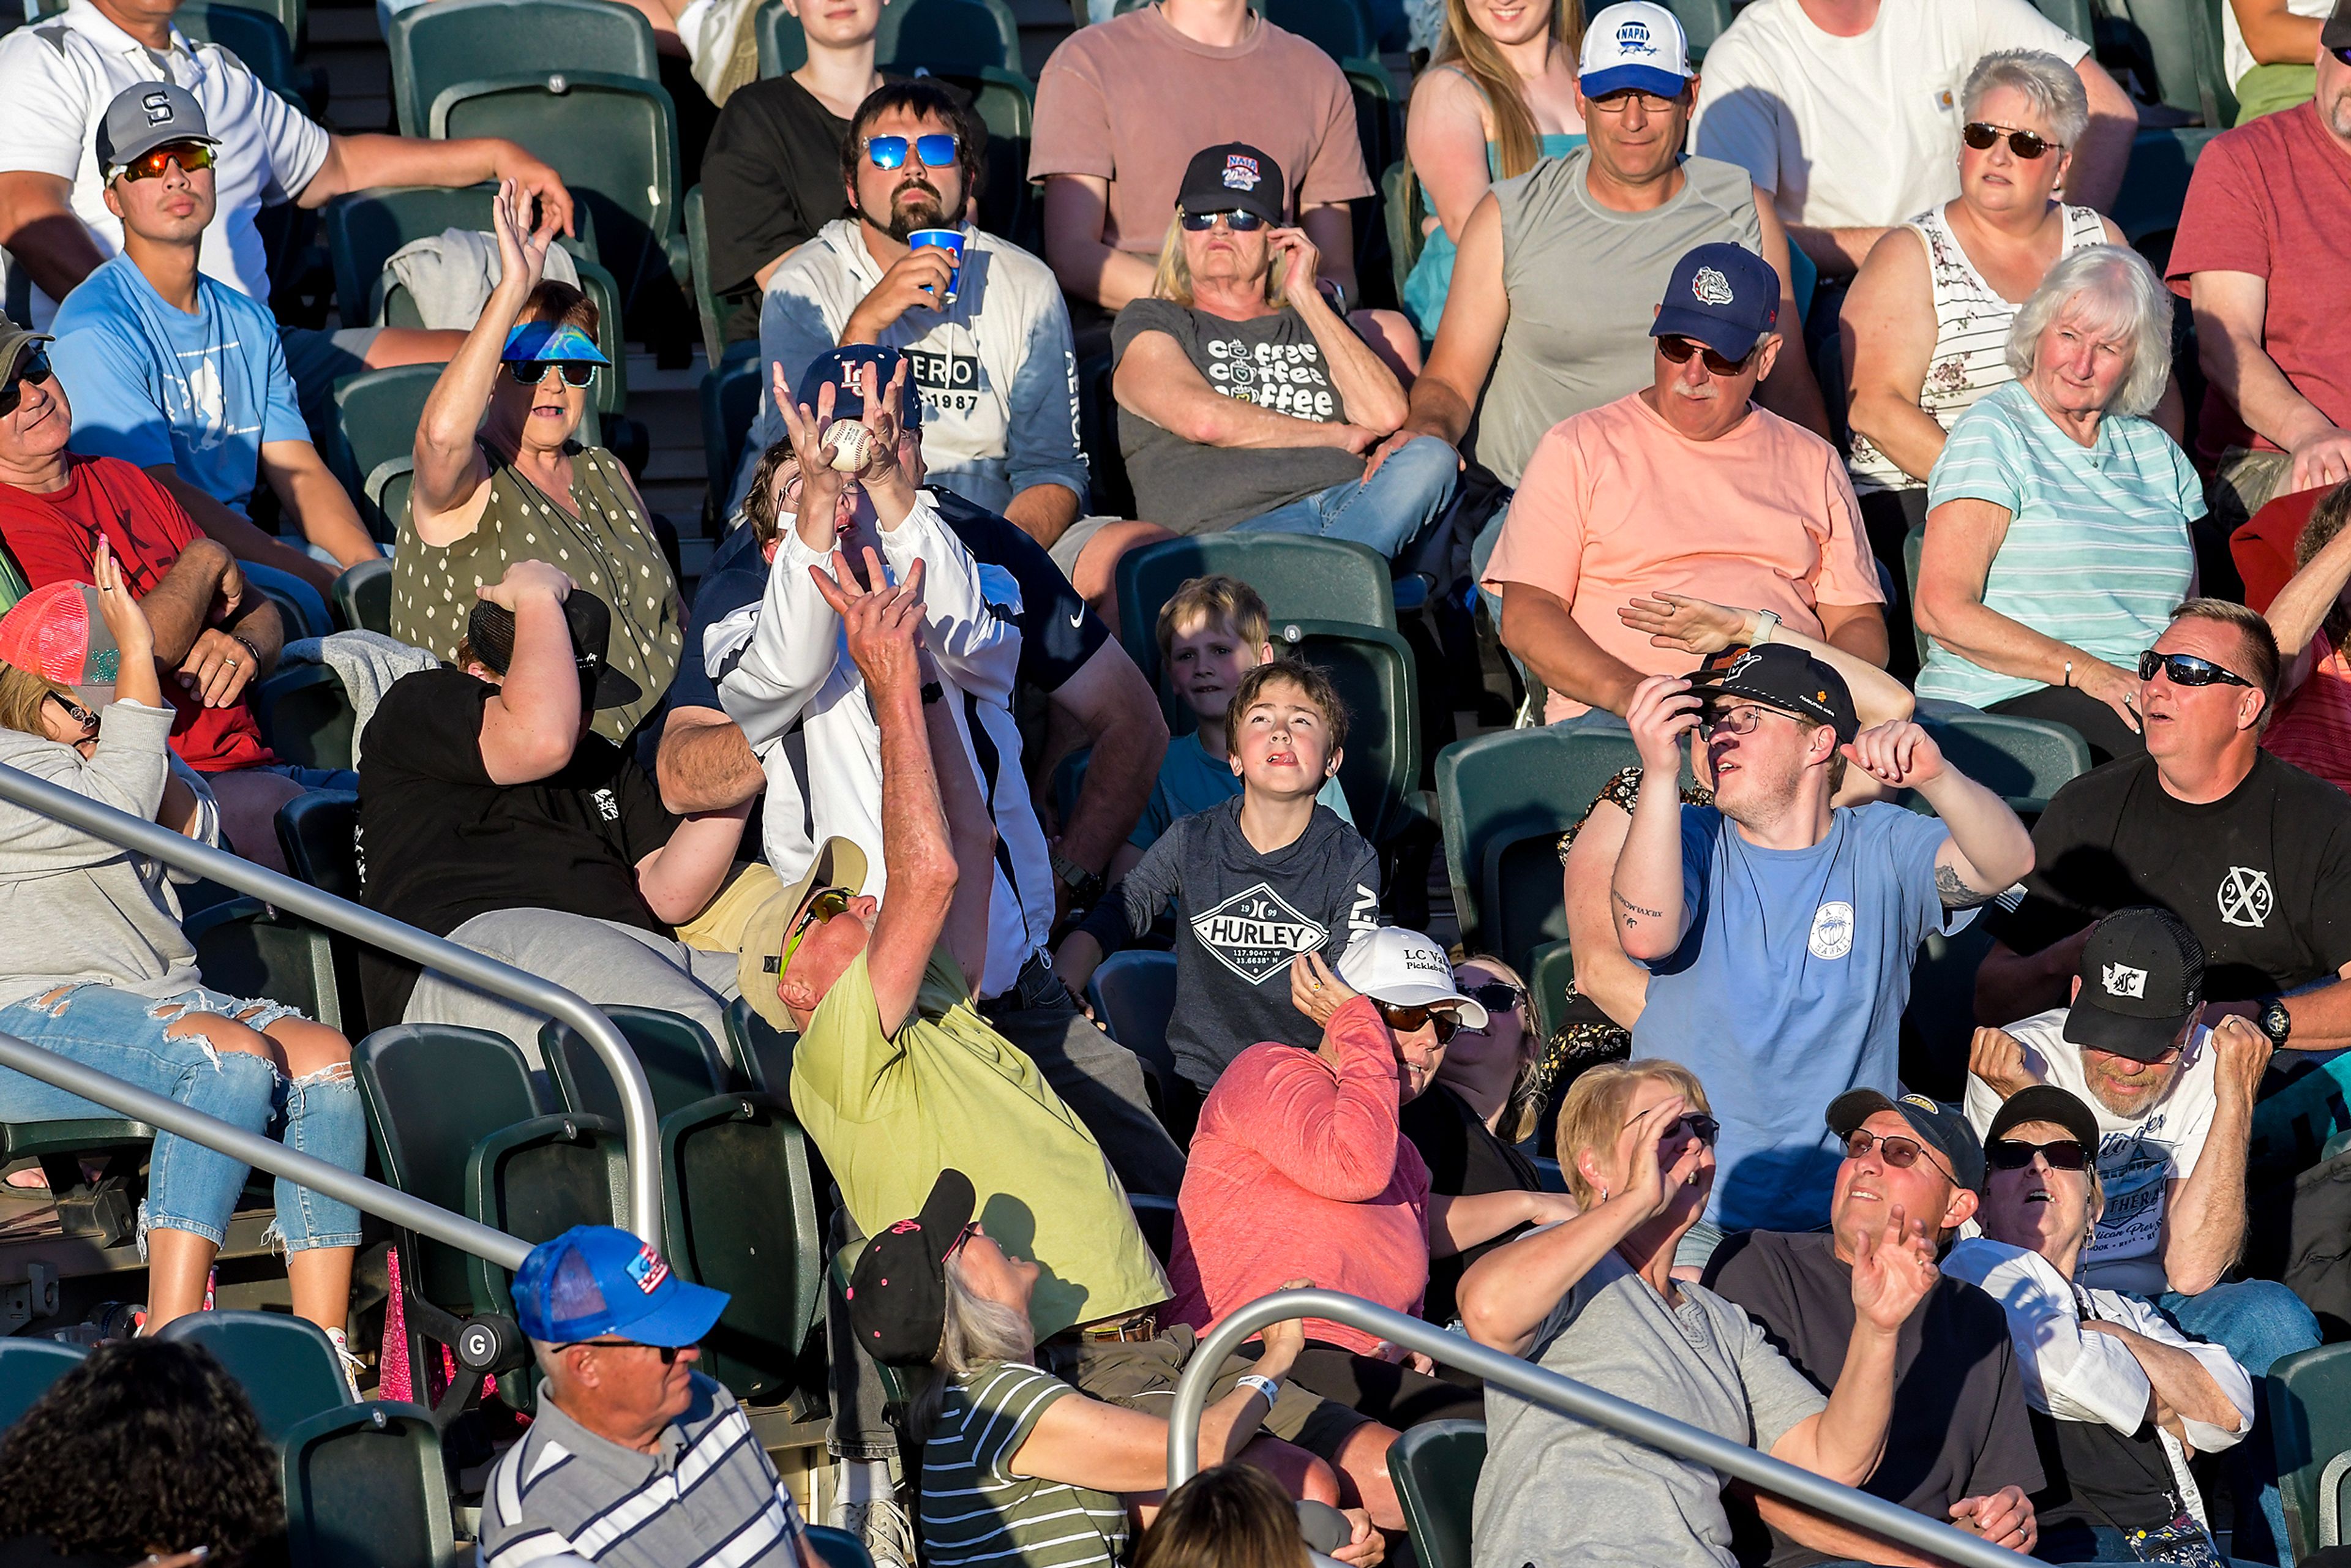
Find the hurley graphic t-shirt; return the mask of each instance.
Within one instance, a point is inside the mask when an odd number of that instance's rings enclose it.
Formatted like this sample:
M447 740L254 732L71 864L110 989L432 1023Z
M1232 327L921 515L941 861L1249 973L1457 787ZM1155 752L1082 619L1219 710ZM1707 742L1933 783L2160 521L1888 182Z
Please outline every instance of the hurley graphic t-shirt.
M2192 1030L2170 1090L2136 1118L2117 1115L2089 1091L2078 1048L2062 1037L2067 1010L2062 1007L2011 1024L2007 1030L2023 1047L2023 1066L2034 1078L2074 1093L2095 1116L2101 1135L2097 1156L2105 1207L2075 1270L2075 1281L2086 1286L2153 1297L2168 1288L2162 1255L2162 1232L2169 1183L2192 1176L2210 1132L2215 1107L2215 1058L2208 1028ZM1982 1080L1970 1075L1966 1087L1964 1112L1980 1134L1988 1131L2001 1101Z
M1301 954L1318 951L1334 967L1357 936L1378 926L1378 863L1373 848L1331 810L1318 806L1299 840L1261 856L1240 831L1238 797L1222 805L1176 821L1122 883L1123 910L1130 932L1143 934L1173 898L1177 909L1178 994L1185 999L1169 1022L1167 1040L1183 1076L1205 1092L1245 1049L1266 1040L1314 1048L1322 1032L1291 1003L1290 965Z
M1362 480L1365 459L1337 446L1221 448L1191 442L1123 407L1118 413L1121 445L1140 515L1181 533L1217 532L1336 484ZM1291 308L1238 322L1164 299L1137 299L1120 311L1112 334L1114 362L1144 332L1165 332L1177 342L1208 385L1222 394L1313 423L1346 423L1348 413L1321 347L1304 320Z
M1810 1230L1825 1223L1840 1150L1823 1123L1823 1111L1836 1095L1860 1086L1896 1093L1899 1025L1919 944L1945 922L1933 864L1948 832L1941 822L1886 803L1834 810L1826 838L1806 850L1773 850L1750 843L1715 808L1683 807L1681 816L1686 904L1695 917L1678 950L1653 965L1646 1004L1632 1035L1634 1058L1675 1060L1698 1073L1719 1123L1719 1173L1705 1218L1728 1229Z

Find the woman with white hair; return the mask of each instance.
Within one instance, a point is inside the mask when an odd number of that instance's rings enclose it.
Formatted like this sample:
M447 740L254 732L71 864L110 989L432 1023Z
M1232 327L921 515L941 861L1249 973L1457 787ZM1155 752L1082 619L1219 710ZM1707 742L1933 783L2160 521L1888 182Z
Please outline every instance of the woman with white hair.
M2087 96L2073 67L2044 51L2019 49L1991 53L1978 62L1963 88L1959 197L1890 230L1872 249L1847 295L1841 318L1851 390L1849 470L1876 554L1898 575L1905 536L1925 526L1928 476L1953 423L1988 392L2013 380L2005 351L2015 314L2055 261L2085 246L2123 242L2116 227L2089 207L2065 204L2057 196L2088 120Z
M2141 751L2136 664L2193 589L2197 569L2188 525L2206 512L2199 482L2180 447L2149 418L2169 379L2172 300L2146 260L2121 246L2077 249L2054 265L2018 313L2005 353L2019 380L1987 393L1954 426L1930 473L1927 528L1917 582L1917 622L1931 640L1917 695L2065 724L2083 734L2096 762Z

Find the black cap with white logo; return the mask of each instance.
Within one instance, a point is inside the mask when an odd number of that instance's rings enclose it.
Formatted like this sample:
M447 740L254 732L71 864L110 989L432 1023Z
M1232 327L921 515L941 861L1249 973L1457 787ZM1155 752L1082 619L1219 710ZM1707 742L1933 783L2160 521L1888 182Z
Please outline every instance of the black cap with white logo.
M1768 643L1714 654L1691 679L1692 690L1714 709L1747 701L1792 715L1812 724L1834 726L1839 743L1851 741L1860 727L1848 686L1837 672L1800 647L1783 643Z
M2097 923L2085 946L2078 972L2080 986L2062 1030L2065 1040L2141 1061L2158 1061L2169 1051L2200 1003L2206 956L2195 934L2168 911L2154 907L2137 907L2114 912Z
M1200 150L1189 162L1179 191L1178 204L1183 211L1197 214L1238 211L1249 212L1270 225L1280 225L1285 221L1287 189L1281 166L1270 156L1248 143L1234 141Z

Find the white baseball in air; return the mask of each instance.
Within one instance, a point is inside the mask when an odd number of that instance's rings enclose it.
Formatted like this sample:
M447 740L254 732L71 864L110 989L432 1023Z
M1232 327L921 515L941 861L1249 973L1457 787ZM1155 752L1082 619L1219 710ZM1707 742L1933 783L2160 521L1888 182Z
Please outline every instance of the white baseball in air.
M831 468L844 473L855 473L865 466L871 455L872 440L870 431L862 423L842 420L829 426L822 441Z

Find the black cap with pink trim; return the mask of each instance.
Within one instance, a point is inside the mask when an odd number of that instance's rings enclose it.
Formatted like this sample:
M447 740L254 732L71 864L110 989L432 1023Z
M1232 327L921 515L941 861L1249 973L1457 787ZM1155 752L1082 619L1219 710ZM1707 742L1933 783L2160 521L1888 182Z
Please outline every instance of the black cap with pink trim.
M935 1358L944 1334L946 1260L972 1219L977 1197L971 1180L957 1169L942 1169L918 1217L894 1222L869 1241L855 1265L847 1296L852 1326L861 1345L878 1363L892 1365L930 1365Z

